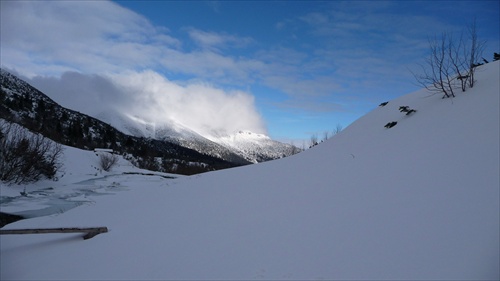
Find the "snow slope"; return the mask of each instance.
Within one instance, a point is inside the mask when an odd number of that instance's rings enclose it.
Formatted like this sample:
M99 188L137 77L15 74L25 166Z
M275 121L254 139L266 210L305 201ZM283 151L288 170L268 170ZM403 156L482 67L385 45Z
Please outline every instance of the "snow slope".
M499 134L500 121L499 110L499 61L478 68L476 86L450 100L420 91L393 100L383 107L378 107L327 141L302 153L282 159L248 166L173 179L150 176L113 174L113 182L126 189L109 195L93 197L91 204L85 204L61 214L28 219L8 225L3 228L46 227L107 226L111 231L86 241L73 234L15 235L0 235L1 280L87 280L220 279L383 280L494 280L500 279ZM408 116L398 110L399 106L408 106L418 111ZM2 187L2 193L13 194L14 187ZM399 123L388 130L383 125L394 120ZM113 184L108 180L100 185L112 189ZM68 183L65 188L75 188Z

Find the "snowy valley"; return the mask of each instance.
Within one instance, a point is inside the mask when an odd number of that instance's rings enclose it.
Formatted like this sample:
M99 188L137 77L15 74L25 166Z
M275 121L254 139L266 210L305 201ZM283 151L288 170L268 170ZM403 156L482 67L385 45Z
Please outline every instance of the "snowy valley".
M19 123L31 130L42 134L47 137L66 145L91 150L95 148L111 148L123 155L128 154L137 159L133 162L140 167L165 172L171 172L183 174L193 174L271 160L286 157L298 152L297 148L291 145L272 140L268 136L246 132L243 137L239 132L211 131L201 134L175 120L159 123L148 121L139 116L134 116L116 110L111 103L98 106L106 111L93 112L93 116L63 107L49 97L31 85L1 68L0 118ZM83 107L90 115L93 108ZM190 164L196 162L200 163L194 166Z
M121 157L117 167L106 173L97 168L98 156L93 152L65 146L63 165L58 181L45 180L25 187L1 185L1 212L23 215L25 219L6 225L3 229L106 226L110 231L88 240L73 234L0 235L0 276L2 280L227 280L498 280L500 276L500 181L500 113L500 60L478 67L476 86L450 99L422 90L402 96L374 109L328 140L303 152L278 160L189 176L182 176L141 170ZM253 146L252 151L257 151L271 141L265 136L242 131L212 138L212 142L246 152L247 145ZM398 110L403 105L417 111L407 115Z

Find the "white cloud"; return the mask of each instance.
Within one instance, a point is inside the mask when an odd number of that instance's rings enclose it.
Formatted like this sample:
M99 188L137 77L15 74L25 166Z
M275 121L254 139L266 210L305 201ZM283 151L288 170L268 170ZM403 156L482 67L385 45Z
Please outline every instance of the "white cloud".
M238 60L207 50L189 53L180 51L181 42L168 35L168 30L154 26L145 18L112 2L104 1L29 1L25 2L1 1L2 32L1 53L2 67L14 70L31 79L32 83L64 106L96 116L110 108L159 123L174 120L199 132L214 130L232 131L245 129L260 133L266 133L264 122L255 107L253 95L240 91L226 91L208 84L187 82L182 85L168 80L152 69L161 68L210 78L227 77L232 80L249 78L245 70L252 66L252 61ZM222 34L211 33L192 29L189 34L201 44L218 48L226 45L239 46L249 43L251 39ZM243 63L250 66L240 68Z
M307 23L313 25L322 25L322 26L328 23L329 21L328 16L322 13L318 12L312 12L298 18L301 20L302 20Z
M51 69L77 70L92 73L115 72L125 68L134 68L138 66L155 66L156 58L161 55L162 49L168 47L174 48L180 46L180 41L166 34L164 28L155 28L143 17L114 3L106 1L1 1L2 65L11 68L15 68L31 77L37 74L61 74L44 72L41 66L50 65L59 67Z
M264 122L255 107L253 96L242 91L227 91L202 83L193 83L186 86L182 86L166 79L157 73L149 71L122 76L117 74L112 79L135 106L133 114L141 116L149 120L161 123L175 120L188 127L203 134L209 134L212 130L232 132L238 130L244 129L259 133L266 133Z
M255 78L254 73L264 66L261 62L242 56L235 57L224 54L219 50L230 48L241 48L253 42L252 38L200 30L192 28L183 29L202 48L195 50L183 50L181 41L169 35L168 29L154 26L145 18L112 2L104 1L51 1L47 2L37 1L1 1L1 9L1 59L2 67L14 69L28 77L41 76L59 76L66 71L103 74L118 73L128 70L140 71L150 69L159 72L167 72L186 75L190 78L202 79L223 85L239 86L246 85Z
M207 84L199 83L194 83L183 86L168 80L156 72L150 71L130 72L126 74L116 74L108 76L94 75L88 75L72 72L64 73L60 78L38 77L28 80L32 84L47 94L62 105L95 117L111 112L116 111L148 121L160 124L174 122L179 123L204 135L208 135L213 131L222 131L231 132L239 130L248 130L258 133L266 133L264 122L255 107L253 95L240 91L225 91Z
M230 47L235 47L239 48L244 47L252 43L253 39L249 37L241 37L224 33L210 32L204 31L194 28L188 28L187 30L188 34L192 40L198 44L201 48L206 49L216 49Z

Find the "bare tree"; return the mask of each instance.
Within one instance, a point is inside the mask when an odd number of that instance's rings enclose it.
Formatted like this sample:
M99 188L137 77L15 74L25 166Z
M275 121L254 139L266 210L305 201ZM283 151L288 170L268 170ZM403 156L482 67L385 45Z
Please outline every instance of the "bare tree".
M109 171L116 165L118 161L118 157L114 154L106 152L103 152L103 153L99 155L99 167L105 171Z
M466 90L468 78L469 78L469 68L467 62L468 52L464 45L463 34L461 32L460 39L456 43L450 34L448 42L448 49L447 47L449 59L452 65L452 67L456 73L456 79L460 81L460 84L462 92Z
M426 61L426 66L420 65L423 72L423 74L418 75L414 73L413 74L418 84L426 88L428 91L438 93L444 93L443 97L454 97L453 84L453 71L454 73L453 65L449 58L449 40L447 34L443 33L440 38L429 39L430 54Z
M470 43L469 41L470 46L469 55L468 57L469 61L469 72L468 83L470 88L474 87L475 79L474 81L475 74L475 70L479 59L482 58L482 53L484 49L486 42L478 39L476 22L475 18L468 28L468 32Z
M60 167L59 159L62 154L63 146L39 134L33 133L22 127L0 119L0 180L12 184L22 184L37 181L44 177L50 179L54 178L56 173Z

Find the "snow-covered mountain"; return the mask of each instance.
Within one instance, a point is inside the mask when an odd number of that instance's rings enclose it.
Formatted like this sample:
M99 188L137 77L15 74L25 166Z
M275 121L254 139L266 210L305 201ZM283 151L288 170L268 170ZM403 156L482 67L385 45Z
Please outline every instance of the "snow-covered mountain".
M238 131L231 134L215 133L211 136L207 136L208 139L231 149L241 155L243 155L248 160L255 163L276 159L292 155L298 153L299 149L290 144L286 144L273 140L269 137L263 134L258 134L247 131Z
M7 225L3 229L107 226L110 231L85 241L77 234L0 235L0 279L5 280L166 280L249 279L277 280L500 280L500 274L500 105L500 61L482 65L477 70L475 87L450 99L443 99L424 90L402 96L376 108L330 139L297 155L268 162L173 179L153 175L145 176L143 171L122 164L110 173L96 174L92 167L97 159L92 153L70 148L65 153L65 174L59 182L43 182L25 187L27 196L19 196L19 187L2 187L2 213L30 214L31 218ZM45 205L60 206L67 202L80 205L66 212L43 213ZM407 115L398 109L405 105L417 111Z
M218 131L207 133L198 132L183 124L181 120L170 120L160 123L148 120L142 116L134 115L118 110L111 104L99 104L99 106L89 107L82 107L79 111L83 114L91 116L108 124L125 134L130 136L148 138L162 141L164 140L196 151L203 154L219 158L232 163L241 164L256 163L286 157L298 152L299 149L290 144L283 143L271 140L269 137L257 134L251 134L255 137L248 137L244 138L240 137L239 131L233 132ZM44 100L49 100L51 104L57 104L55 103L50 91L42 93L24 81L2 69L1 76L7 78L2 81L19 81L19 85L24 84L20 87L30 87L35 96L44 96Z
M85 114L63 107L43 93L24 81L0 68L0 118L19 124L31 130L63 144L84 149L103 148L112 148L118 153L123 153L131 155L136 158L136 165L167 172L190 174L237 166L251 163L242 157L221 146L195 150L180 143L181 138L176 138L172 141L166 137L155 139L153 134L163 130L143 121L141 126L137 126L139 119L135 118L130 122L129 117L115 114L111 109L101 117L109 122L104 122ZM164 131L164 135L188 135L185 130L179 134L172 130L168 132ZM108 124L119 124L119 130ZM204 152L210 151L211 155Z
M152 138L160 140L166 140L203 153L237 163L242 163L246 161L256 163L286 157L299 152L299 149L290 144L283 143L276 141L265 135L253 133L249 131L225 132L217 131L201 134L185 126L178 121L170 120L170 122L158 123L145 120L139 116L133 116L123 113L110 110L97 114L95 117L109 124L126 134L141 137Z

